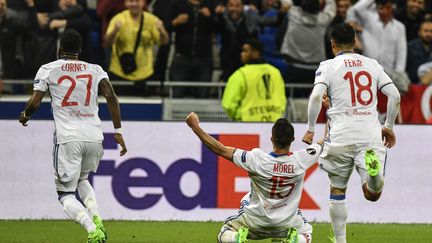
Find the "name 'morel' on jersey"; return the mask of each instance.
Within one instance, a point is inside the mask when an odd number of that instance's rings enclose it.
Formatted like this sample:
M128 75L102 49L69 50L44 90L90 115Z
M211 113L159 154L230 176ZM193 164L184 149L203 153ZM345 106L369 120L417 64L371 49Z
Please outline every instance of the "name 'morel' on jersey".
M238 166L248 171L251 182L251 190L242 200L239 215L243 215L245 219L256 227L270 227L287 226L295 224L296 216L298 212L298 206L301 198L305 174L307 169L317 161L322 149L321 145L317 144L313 144L306 149L295 151L291 154L277 155L273 153L269 154L259 149L255 149L248 151L237 149L233 155L233 162Z

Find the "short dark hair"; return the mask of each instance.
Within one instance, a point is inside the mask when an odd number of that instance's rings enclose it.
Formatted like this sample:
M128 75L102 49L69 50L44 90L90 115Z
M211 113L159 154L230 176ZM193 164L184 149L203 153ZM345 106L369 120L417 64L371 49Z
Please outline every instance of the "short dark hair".
M331 33L331 37L336 43L341 45L354 44L355 42L355 31L353 27L350 24L346 23L341 23L336 25Z
M256 39L248 39L243 43L248 45L252 48L251 49L256 51L262 56L264 52L264 46L262 42L260 40Z
M392 0L375 0L376 5L385 5L389 3L393 4L394 1Z
M432 23L432 18L428 18L430 17L426 18L421 22L420 27L421 28L423 24L428 24Z
M82 39L80 35L76 30L72 29L66 29L64 33L61 35L60 42L60 47L62 51L67 53L70 54L77 54L80 52L82 43Z
M318 0L302 0L301 5L302 10L309 13L316 14L320 11L320 1Z
M287 119L283 118L279 118L275 123L272 128L272 134L274 145L278 148L283 149L290 145L294 140L294 129L292 125Z

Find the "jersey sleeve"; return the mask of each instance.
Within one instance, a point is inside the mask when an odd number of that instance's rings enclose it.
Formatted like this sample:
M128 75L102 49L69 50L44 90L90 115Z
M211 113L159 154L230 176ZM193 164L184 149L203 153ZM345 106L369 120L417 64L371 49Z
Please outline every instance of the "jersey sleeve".
M317 162L320 154L321 154L322 150L322 145L318 144L319 143L314 143L305 149L294 152L294 155L302 168L307 169Z
M48 88L49 81L48 76L49 78L49 71L45 66L41 66L43 67L40 67L35 77L33 86L33 90L35 91L39 91L46 92Z
M388 75L384 70L384 69L381 65L377 63L379 71L378 76L377 85L379 90L380 90L385 86L391 83L392 83L392 81L390 77Z
M98 83L103 79L105 79L109 80L109 76L108 76L107 72L105 72L98 64L97 69L97 78L96 76Z
M323 84L327 86L328 88L329 84L329 78L328 80L329 74L329 68L326 62L321 62L319 67L316 71L315 74L315 78L314 85L319 84Z
M256 169L256 163L257 151L256 149L249 151L240 149L236 149L233 155L233 163L249 172L254 172Z

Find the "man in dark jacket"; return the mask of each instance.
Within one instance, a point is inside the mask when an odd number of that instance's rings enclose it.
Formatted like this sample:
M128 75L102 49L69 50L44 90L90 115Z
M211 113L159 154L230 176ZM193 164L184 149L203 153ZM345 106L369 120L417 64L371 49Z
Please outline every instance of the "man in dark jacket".
M23 11L19 12L10 8L6 0L0 0L0 39L1 67L0 76L2 78L9 79L22 78L23 76L22 63L16 58L17 48L17 38L30 28L29 12L34 11L34 0L27 0L22 2L23 6Z
M170 72L171 80L178 81L207 82L211 81L213 69L212 50L212 39L214 26L213 7L211 0L176 0L173 4L170 20L167 25L168 29L175 33L175 56L172 63ZM202 88L190 88L190 95L199 98L203 98L207 96L207 90ZM186 88L176 88L174 91L174 97L182 97L186 95Z

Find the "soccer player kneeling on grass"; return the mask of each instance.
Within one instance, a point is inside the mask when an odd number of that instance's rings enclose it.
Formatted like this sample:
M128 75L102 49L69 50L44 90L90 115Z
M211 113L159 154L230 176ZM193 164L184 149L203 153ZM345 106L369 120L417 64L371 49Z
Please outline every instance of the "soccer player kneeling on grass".
M306 170L316 162L322 150L322 141L314 144L303 150L290 152L290 146L294 139L294 128L285 118L279 118L273 126L271 139L273 146L273 152L267 153L257 148L249 151L226 146L209 135L200 127L198 116L192 112L186 117L186 122L203 143L212 151L237 165L248 172L251 180L251 191L245 195L241 201L239 213L228 218L222 227L218 237L218 242L247 242L248 239L283 238L283 242L311 242L312 234L312 227L302 216L298 208L301 196Z
M123 147L119 155L124 155L127 151L121 132L121 124L119 103L107 75L99 65L92 64L77 60L81 47L81 37L75 30L67 29L60 39L59 60L43 65L36 74L33 94L19 118L19 122L25 127L30 117L38 108L46 91L49 90L51 95L51 105L55 122L53 161L56 188L59 200L68 216L85 228L88 233L88 243L94 243L105 242L107 238L105 229L99 214L94 191L88 180L88 176L91 171L95 172L103 153L102 143L103 137L101 125L101 121L98 116L98 103L97 99L98 89L107 100L108 108L111 115L115 131L114 139ZM76 199L75 194L77 190L86 208Z

